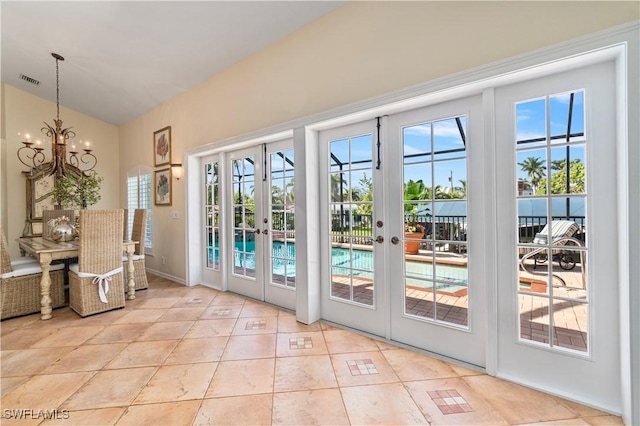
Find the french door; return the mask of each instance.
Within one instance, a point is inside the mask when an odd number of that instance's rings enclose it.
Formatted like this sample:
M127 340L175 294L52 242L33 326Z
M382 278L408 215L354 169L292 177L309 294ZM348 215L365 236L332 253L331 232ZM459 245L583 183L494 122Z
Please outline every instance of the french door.
M286 308L295 309L296 266L295 255L295 222L294 169L295 163L292 139L257 146L228 153L227 158L226 179L229 197L228 207L225 211L227 215L227 253L231 254L227 260L229 290Z
M482 161L471 162L469 158L482 158L482 118L480 97L472 97L320 132L320 155L326 165L321 191L325 207L322 248L324 271L322 293L322 318L480 366L485 364L485 310L482 243L483 239Z
M498 374L502 376L620 413L620 349L618 318L617 231L616 194L615 93L614 64L610 62L496 89L497 168L499 175L497 192L498 254Z
M264 258L260 218L264 217L263 200L263 187L261 178L263 170L261 147L254 147L228 153L226 180L228 186L229 202L226 209L228 220L227 234L229 238L226 252L232 255L228 257L227 264L229 273L228 290L260 300L264 300L263 280L264 270Z

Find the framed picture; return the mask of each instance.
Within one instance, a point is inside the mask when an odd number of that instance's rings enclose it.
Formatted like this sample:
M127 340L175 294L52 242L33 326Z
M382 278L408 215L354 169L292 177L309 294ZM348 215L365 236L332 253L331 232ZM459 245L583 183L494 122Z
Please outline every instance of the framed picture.
M154 165L156 166L169 165L171 162L171 125L164 128L154 132L153 144L154 154Z
M171 168L164 169L155 171L154 182L154 193L155 205L165 205L169 206L172 205L172 177Z

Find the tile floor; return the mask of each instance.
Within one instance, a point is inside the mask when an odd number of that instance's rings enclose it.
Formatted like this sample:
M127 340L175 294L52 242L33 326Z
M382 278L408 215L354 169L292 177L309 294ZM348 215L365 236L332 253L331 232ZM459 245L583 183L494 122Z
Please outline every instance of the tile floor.
M321 323L301 325L291 313L235 295L201 287L189 288L150 274L150 289L137 292L136 300L127 302L126 308L82 319L67 308L55 310L53 319L42 322L37 314L1 322L1 424L6 425L199 425L214 424L265 425L343 425L399 424L496 425L519 424L587 425L622 424L620 418L411 351Z

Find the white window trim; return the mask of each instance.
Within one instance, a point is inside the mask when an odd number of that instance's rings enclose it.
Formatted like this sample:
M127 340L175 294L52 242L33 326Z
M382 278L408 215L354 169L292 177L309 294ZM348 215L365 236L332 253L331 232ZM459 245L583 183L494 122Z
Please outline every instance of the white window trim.
M144 175L150 176L150 191L148 209L148 226L150 227L149 240L150 245L147 247L147 241L144 242L145 255L153 256L153 205L151 199L153 192L153 167L146 165L137 165L129 170L127 173L127 185L126 189L127 197L127 207L129 210L128 226L129 228L128 232L130 233L132 227L133 213L131 210L133 210L129 204L129 179L135 177L138 181L138 203L136 208L140 208L140 201L142 197L140 195L140 177Z

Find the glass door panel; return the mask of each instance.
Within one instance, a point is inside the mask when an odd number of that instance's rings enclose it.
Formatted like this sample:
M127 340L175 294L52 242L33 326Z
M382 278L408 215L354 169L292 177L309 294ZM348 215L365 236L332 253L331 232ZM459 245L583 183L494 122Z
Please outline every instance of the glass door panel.
M230 192L232 199L228 211L232 219L230 223L230 244L229 251L232 255L229 261L230 267L229 290L258 299L263 301L263 260L262 237L258 218L262 217L262 195L261 162L262 154L259 146L229 153L229 178Z
M389 140L387 157L392 164L398 164L402 173L385 175L389 188L391 248L389 259L391 306L391 339L480 366L485 365L484 340L485 314L483 302L486 293L482 267L483 251L482 202L484 189L481 184L467 186L467 182L481 182L483 178L483 165L481 161L471 161L475 156L482 160L482 118L480 97L462 99L389 116ZM475 193L474 203L469 204Z
M232 174L233 200L234 217L233 222L234 248L234 263L233 274L242 276L255 277L256 262L255 213L255 157L251 156L232 161Z
M322 294L324 318L381 336L387 336L386 320L388 313L385 290L379 283L384 282L384 203L375 201L383 198L380 170L375 168L374 161L380 158L379 150L374 149L377 140L376 121L366 122L320 132L321 156L326 162L325 174L321 182L321 196L326 208L324 216L322 250L324 273Z
M375 282L374 278L372 208L373 194L372 171L372 134L366 134L330 142L331 172L329 176L331 201L329 208L331 212L331 297L370 306L374 305Z
M286 287L295 288L295 208L294 185L294 160L293 149L284 151L272 152L270 156L271 201L270 206L271 216L270 243L271 241L270 260L271 269L269 273L272 284Z
M204 163L205 185L205 232L206 236L205 240L206 248L206 267L216 271L220 271L220 199L219 195L220 191L219 180L219 165L217 160Z
M221 221L222 204L221 195L220 157L217 155L213 155L202 158L201 163L201 169L202 195L203 199L202 206L202 212L203 269L202 273L203 279L203 283L218 288L224 288L223 275L223 263L225 259L225 251L221 250L223 241Z
M589 294L587 290L587 273L585 261L588 254L585 235L587 228L585 153L587 140L584 129L584 89L567 93L553 94L540 98L520 101L515 104L516 152L517 190L518 215L516 222L519 237L518 254L519 271L517 284L520 310L520 340L547 347L589 353Z
M534 387L545 389L617 411L620 405L620 336L618 311L619 301L617 262L617 228L615 116L615 75L613 63L602 63L567 72L496 89L497 169L502 172L497 182L497 209L498 325L498 373ZM557 377L571 377L566 381L558 381Z
M294 185L295 159L292 140L270 143L266 145L267 167L265 186L265 193L269 193L266 209L268 213L263 219L263 241L268 246L264 248L266 269L265 300L276 305L295 310L296 268L295 227L295 196Z
M410 125L402 128L403 160L403 189L405 292L405 315L461 326L468 326L468 301L466 227L467 210L466 199L467 168L466 163L466 115Z

